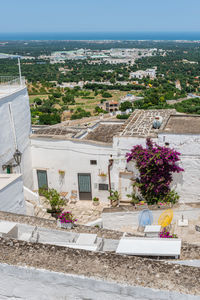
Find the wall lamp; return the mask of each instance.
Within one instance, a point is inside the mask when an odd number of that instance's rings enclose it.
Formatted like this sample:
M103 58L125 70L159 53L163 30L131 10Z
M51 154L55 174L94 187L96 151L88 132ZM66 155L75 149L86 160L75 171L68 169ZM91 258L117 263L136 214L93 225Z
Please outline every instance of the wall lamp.
M15 161L17 166L20 165L22 156L22 154L17 148L13 156L13 157Z
M13 159L14 157L15 164L13 164L10 162L8 162L2 166L3 171L4 170L8 167L15 167L19 166L21 162L22 154L17 148L14 154L13 155Z

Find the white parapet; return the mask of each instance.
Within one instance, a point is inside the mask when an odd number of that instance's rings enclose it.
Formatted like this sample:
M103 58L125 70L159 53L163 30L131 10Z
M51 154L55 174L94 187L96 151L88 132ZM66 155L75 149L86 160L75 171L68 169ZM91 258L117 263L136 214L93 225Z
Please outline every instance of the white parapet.
M170 238L139 238L129 237L125 237L120 240L120 241L117 248L116 253L123 254L131 255L152 256L165 256L178 257L180 256L181 248L181 241L180 239Z
M3 211L22 214L25 214L26 210L25 207L25 203L23 189L22 175L20 174L0 174L0 200L1 198L0 205L0 210Z

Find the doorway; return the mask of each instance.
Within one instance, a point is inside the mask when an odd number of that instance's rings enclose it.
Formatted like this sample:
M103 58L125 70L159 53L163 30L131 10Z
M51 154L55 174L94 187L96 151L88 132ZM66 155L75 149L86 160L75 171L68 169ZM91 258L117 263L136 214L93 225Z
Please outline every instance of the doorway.
M48 189L47 172L46 170L45 170L37 170L38 186L39 190L40 188L47 189Z
M79 199L82 200L92 200L91 182L91 174L89 173L79 173L78 175L78 179L79 195Z

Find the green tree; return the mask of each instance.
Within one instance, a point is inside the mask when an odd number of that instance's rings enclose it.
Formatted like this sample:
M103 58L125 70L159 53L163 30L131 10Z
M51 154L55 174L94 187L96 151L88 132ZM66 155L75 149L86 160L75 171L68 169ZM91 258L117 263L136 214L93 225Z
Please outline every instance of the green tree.
M128 109L132 109L132 107L133 107L131 102L130 101L126 101L122 103L121 102L119 109L124 112L125 111Z

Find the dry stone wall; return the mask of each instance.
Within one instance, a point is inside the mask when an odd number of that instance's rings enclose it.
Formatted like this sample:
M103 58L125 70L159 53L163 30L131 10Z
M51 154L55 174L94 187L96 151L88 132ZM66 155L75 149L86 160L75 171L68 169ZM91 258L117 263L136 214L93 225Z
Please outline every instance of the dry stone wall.
M63 273L81 275L91 278L92 277L106 280L110 280L122 284L127 284L133 286L137 286L148 287L152 289L157 289L180 292L186 294L200 295L200 268L179 265L161 261L138 257L118 255L114 253L105 253L93 252L62 247L37 243L30 243L23 241L0 238L0 263L6 263L11 265L26 266L44 269Z

